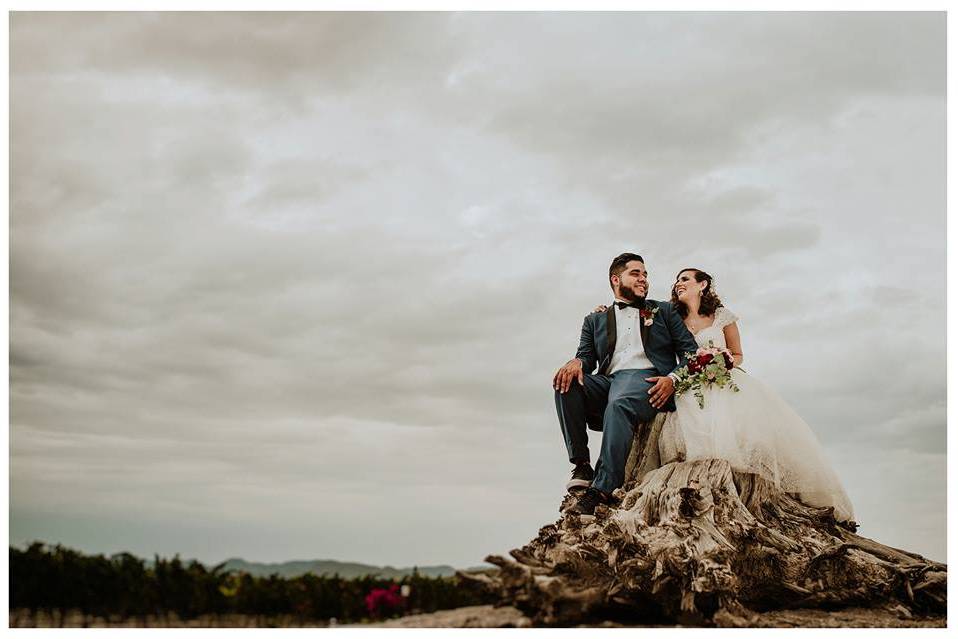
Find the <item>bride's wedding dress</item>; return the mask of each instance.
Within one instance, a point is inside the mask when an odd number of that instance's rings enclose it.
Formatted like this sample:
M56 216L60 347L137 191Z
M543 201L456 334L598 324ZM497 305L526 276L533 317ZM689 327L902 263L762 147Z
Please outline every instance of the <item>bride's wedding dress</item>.
M676 398L676 411L667 414L659 444L662 463L684 457L687 461L708 458L727 459L734 470L757 474L771 481L783 492L794 493L806 504L816 506L834 506L836 519L840 521L854 521L853 508L836 474L829 464L813 431L773 390L737 367L731 374L740 392L727 388L704 388L704 408L700 408L692 391ZM718 307L713 324L693 335L700 346L707 346L710 341L716 346L726 347L723 328L739 319L724 307Z

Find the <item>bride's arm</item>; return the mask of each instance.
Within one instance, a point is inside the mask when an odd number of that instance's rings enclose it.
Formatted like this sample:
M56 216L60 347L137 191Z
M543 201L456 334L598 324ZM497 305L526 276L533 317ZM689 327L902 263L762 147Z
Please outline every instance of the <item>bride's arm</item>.
M727 324L723 329L727 347L732 354L735 366L740 366L743 360L743 355L740 334L736 323Z

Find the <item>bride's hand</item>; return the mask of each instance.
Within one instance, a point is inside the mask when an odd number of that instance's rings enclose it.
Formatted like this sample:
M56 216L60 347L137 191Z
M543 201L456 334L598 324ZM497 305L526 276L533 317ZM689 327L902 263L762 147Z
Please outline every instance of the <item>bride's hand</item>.
M594 309L593 313L605 312L608 308L608 307L604 305L599 305Z

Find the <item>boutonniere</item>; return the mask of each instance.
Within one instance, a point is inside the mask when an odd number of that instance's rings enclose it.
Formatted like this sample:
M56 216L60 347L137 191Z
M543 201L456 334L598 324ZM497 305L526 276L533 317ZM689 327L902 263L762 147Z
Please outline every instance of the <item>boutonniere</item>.
M650 307L652 308L647 307L640 310L640 316L643 320L644 326L651 326L654 320L655 316L660 310L658 306Z

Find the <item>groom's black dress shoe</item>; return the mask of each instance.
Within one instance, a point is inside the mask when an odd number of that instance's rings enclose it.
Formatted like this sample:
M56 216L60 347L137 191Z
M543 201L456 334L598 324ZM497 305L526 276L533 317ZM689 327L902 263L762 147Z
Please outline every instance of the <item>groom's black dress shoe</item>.
M582 463L576 465L572 473L572 476L566 487L568 491L579 490L587 488L590 486L594 478L594 471L589 463Z
M607 504L612 501L604 492L590 486L578 499L576 503L569 508L568 512L584 515L594 515L596 507L600 504Z

